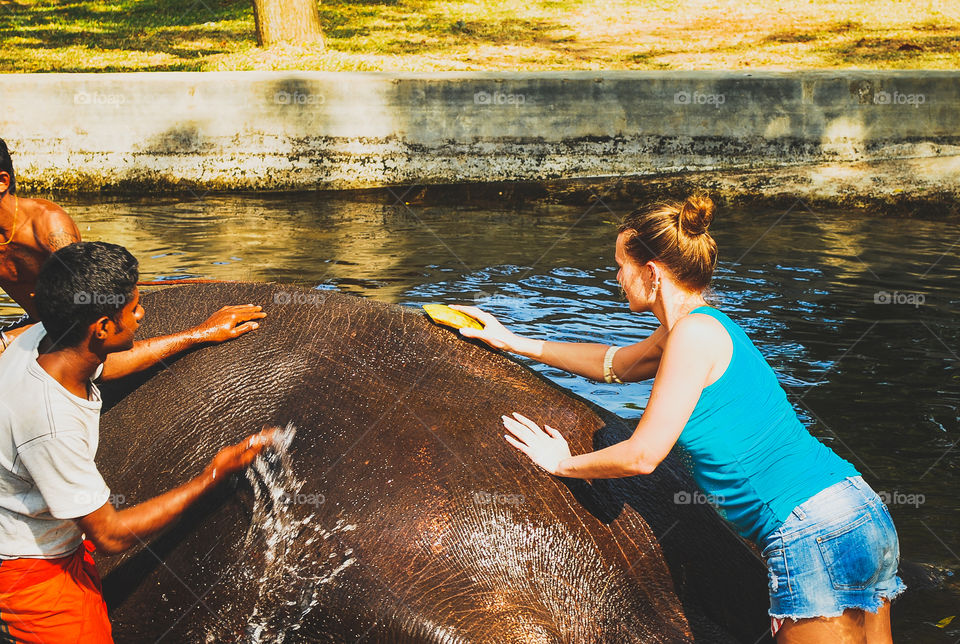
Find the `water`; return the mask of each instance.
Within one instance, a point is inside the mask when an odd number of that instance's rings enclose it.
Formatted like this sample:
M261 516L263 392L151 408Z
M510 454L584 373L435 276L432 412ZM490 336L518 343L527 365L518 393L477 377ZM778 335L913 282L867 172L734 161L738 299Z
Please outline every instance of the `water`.
M295 476L293 458L289 450L296 432L295 426L289 425L275 433L271 446L256 458L245 474L254 492L254 503L250 525L241 548L243 552L263 551L265 564L261 574L246 566L238 566L233 577L248 585L258 595L241 640L242 644L283 644L292 633L294 639L302 619L319 604L318 589L356 562L352 549L339 550L336 545L335 534L356 528L341 521L330 527L325 527L310 514L302 518L295 517L290 504L320 505L325 501L322 495L300 493L304 482ZM224 633L212 632L207 635L207 642L225 641Z
M813 433L854 464L889 503L900 534L902 557L952 570L960 569L960 411L960 306L959 222L875 218L848 212L812 211L799 203L790 211L722 211L711 228L722 252L710 300L741 323L776 370L799 413ZM618 294L613 256L614 224L628 209L607 207L601 200L589 207L544 207L515 211L348 201L308 194L246 195L109 201L58 200L75 217L85 239L104 239L127 245L141 260L143 279L190 277L289 282L410 305L437 302L479 303L517 332L543 338L624 344L642 339L656 328L654 317L631 314ZM895 624L897 641L954 642L960 637L960 618L943 630L933 624L960 611L959 594L947 589L899 606ZM533 365L558 383L626 417L638 418L649 396L650 384L602 385L539 365ZM17 310L0 297L0 315L13 315Z

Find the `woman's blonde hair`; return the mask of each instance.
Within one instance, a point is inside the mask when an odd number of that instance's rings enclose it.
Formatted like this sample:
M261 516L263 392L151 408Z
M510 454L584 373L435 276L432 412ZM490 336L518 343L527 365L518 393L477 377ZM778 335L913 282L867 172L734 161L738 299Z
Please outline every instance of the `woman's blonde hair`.
M635 210L626 216L619 227L619 233L625 234L625 251L631 259L642 265L652 260L662 263L682 286L691 291L700 291L708 287L717 262L718 252L716 242L707 231L714 217L715 205L705 193L695 193L682 202L672 201L656 203L648 207Z

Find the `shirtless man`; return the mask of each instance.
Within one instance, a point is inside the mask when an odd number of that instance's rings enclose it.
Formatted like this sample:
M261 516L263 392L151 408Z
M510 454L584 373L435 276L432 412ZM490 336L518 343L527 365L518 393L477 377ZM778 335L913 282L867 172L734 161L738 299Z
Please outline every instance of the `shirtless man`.
M37 313L33 300L33 291L40 268L48 257L59 248L80 240L79 230L67 213L50 201L38 199L20 199L16 192L15 176L12 163L6 143L0 138L0 287L18 304L23 308L29 319L36 319ZM23 331L19 328L8 334L11 338Z
M48 200L21 198L17 195L14 169L6 143L0 138L0 286L25 312L25 316L5 329L0 323L0 354L11 341L37 321L38 314L33 298L38 275L43 264L57 249L82 240L77 226L63 209ZM253 320L265 317L260 306L243 305L224 307L199 326L173 335L136 342L130 351L112 354L105 368L109 369L111 364L150 364L201 343L226 341L258 326Z

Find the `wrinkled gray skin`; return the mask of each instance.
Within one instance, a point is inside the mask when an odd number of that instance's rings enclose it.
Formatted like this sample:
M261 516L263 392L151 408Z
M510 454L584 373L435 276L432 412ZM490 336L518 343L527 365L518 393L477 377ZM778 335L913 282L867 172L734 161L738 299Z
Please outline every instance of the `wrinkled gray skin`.
M195 350L159 369L105 388L98 464L118 501L135 504L196 476L219 448L269 424L294 424L298 430L284 464L275 455L252 480L237 475L203 500L167 533L120 557L98 557L117 642L347 641L398 642L759 642L768 628L765 570L755 550L734 534L708 505L674 503L674 494L696 488L674 455L651 475L590 483L557 479L539 470L503 440L500 416L515 411L562 430L576 454L627 438L634 425L566 392L514 361L432 324L419 311L333 293L262 284L212 284L173 288L144 295L146 314L140 338L170 332L200 322L223 304L262 304L268 315L258 330L229 343ZM289 495L271 501L264 480L283 482Z

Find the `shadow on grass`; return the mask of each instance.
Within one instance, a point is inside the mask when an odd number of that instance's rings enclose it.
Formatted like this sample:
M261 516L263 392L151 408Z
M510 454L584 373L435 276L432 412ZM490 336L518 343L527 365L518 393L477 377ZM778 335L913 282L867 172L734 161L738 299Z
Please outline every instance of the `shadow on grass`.
M55 0L0 0L0 42L7 41L6 47L0 48L0 70L75 71L182 71L203 69L207 57L235 53L256 44L251 0L95 0L66 2ZM488 17L463 16L429 0L337 0L319 3L321 21L331 49L347 52L386 54L436 53L464 45L534 44L550 48L561 44L570 35L557 33L564 25L545 19L523 19L504 13ZM179 60L150 61L140 57L92 60L78 59L74 51L56 51L70 48L90 49L121 57L125 52L164 55Z
M847 39L841 42L816 47L816 51L826 56L830 64L843 65L874 64L900 59L904 62L914 61L925 53L954 53L960 51L960 27L928 22L911 26L912 33L898 37L870 36L871 30L859 22L845 20L822 26L815 26L805 31L791 30L777 32L766 36L760 42L764 44L813 42L846 35Z
M0 69L15 69L28 57L25 50L52 50L71 47L166 54L188 60L141 67L145 70L171 71L197 68L197 57L224 53L236 49L226 44L248 41L254 43L252 4L247 0L122 0L113 4L96 2L57 2L53 0L41 0L30 4L7 3L0 6L0 40L18 37L32 41L16 47L20 54L11 51L0 57ZM48 71L121 71L131 68L129 64L108 65L87 63L64 56L61 63L52 65ZM229 29L221 24L227 21L249 21L249 28Z
M439 11L432 1L408 2L399 6L395 1L376 3L363 0L348 0L344 2L325 2L320 5L321 20L326 34L331 40L343 39L335 45L340 50L369 51L371 40L376 42L377 53L396 54L445 51L465 45L552 45L559 44L571 36L557 32L569 28L557 20L519 18L509 15L496 15L481 17L467 17L452 11ZM365 39L355 41L351 38Z
M834 46L822 48L821 53L830 65L863 65L885 63L898 59L907 65L929 54L955 54L960 52L960 29L956 29L953 34L939 35L916 35L900 38L876 37L866 37Z

